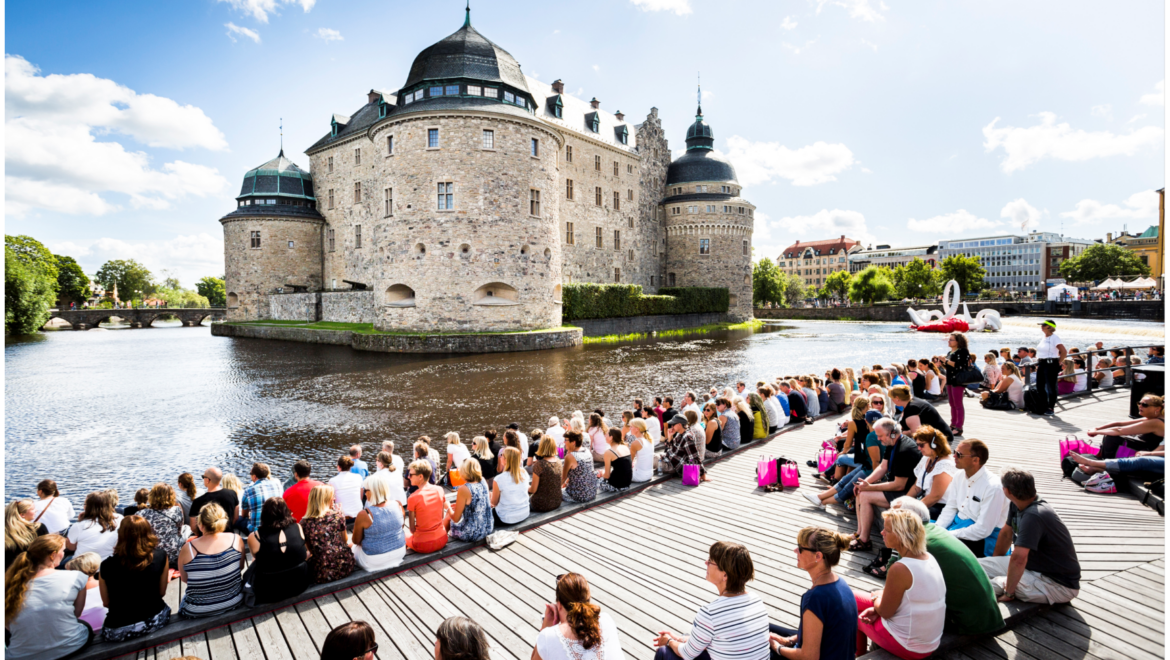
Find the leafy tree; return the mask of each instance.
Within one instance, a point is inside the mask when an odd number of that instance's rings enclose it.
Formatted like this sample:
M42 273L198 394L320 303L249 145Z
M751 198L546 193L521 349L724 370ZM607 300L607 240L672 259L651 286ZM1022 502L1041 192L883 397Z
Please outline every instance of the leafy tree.
M827 277L822 291L826 293L828 297L843 300L847 298L851 276L849 272L845 271L836 271Z
M802 278L798 275L786 275L785 280L784 299L786 304L790 306L797 304L805 299L807 286Z
M132 260L113 260L106 262L96 274L94 279L110 292L117 286L118 295L121 300L132 300L155 292L158 288L150 271L136 261Z
M163 288L156 291L152 296L166 302L168 307L175 308L205 308L210 306L208 299L195 291L189 289L177 288Z
M768 303L781 304L784 298L784 275L770 258L765 258L754 264L752 281L753 287L753 300L758 306Z
M850 284L849 295L850 299L855 302L864 302L869 304L890 298L895 288L887 269L874 266L870 266L853 276Z
M171 274L169 270L164 269L161 274L162 276L162 281L158 288L163 289L173 289L177 290L182 288L180 281Z
M1103 280L1112 277L1126 277L1147 276L1151 273L1148 265L1144 264L1135 254L1118 245L1110 244L1094 244L1075 257L1060 264L1060 275L1070 282L1086 282Z
M226 305L226 292L224 279L210 276L206 276L199 280L196 285L196 289L199 294L207 299L211 306L221 307ZM753 292L755 291L753 281Z
M933 298L940 293L939 277L937 272L933 270L921 259L916 257L910 263L897 267L893 272L893 280L896 291L896 295L900 298Z
M53 255L58 267L58 274L57 278L59 298L63 305L73 302L80 303L90 297L91 293L89 285L90 281L74 258L67 256Z
M13 250L14 254L21 262L38 270L55 280L57 276L57 261L53 254L40 242L26 235L10 236L5 234L5 245Z
M57 287L55 272L49 270L44 263L27 263L20 252L6 243L5 262L5 334L32 334L44 325L50 317L50 310L57 297ZM26 251L23 256L29 256Z
M953 255L943 260L940 267L940 279L942 285L951 280L955 280L959 284L962 294L976 293L985 288L984 279L986 271L981 264L980 257L967 257L963 255Z

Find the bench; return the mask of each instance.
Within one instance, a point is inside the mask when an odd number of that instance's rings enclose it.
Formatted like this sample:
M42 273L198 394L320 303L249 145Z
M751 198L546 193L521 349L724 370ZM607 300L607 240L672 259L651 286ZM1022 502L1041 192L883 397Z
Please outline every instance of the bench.
M1049 606L1040 604L1015 601L997 603L1006 626L993 634L997 635L1015 626L1031 617L1044 611ZM967 646L986 636L962 635L944 632L938 648L931 657L941 657L945 652ZM883 649L879 648L864 655L858 656L857 660L898 660L897 656Z

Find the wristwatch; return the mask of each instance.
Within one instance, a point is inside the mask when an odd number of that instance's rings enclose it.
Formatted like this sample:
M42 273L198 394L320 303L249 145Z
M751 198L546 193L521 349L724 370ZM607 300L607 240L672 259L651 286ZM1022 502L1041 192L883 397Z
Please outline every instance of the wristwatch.
M1012 600L1015 600L1016 598L1015 592L1006 592L1005 590L1004 596L1005 596Z

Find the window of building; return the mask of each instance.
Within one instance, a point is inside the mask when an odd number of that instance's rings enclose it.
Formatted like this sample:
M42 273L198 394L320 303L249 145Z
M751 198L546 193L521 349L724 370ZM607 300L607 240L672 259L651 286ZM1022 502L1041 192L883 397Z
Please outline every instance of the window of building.
M428 129L428 148L439 148L439 129L435 128L430 128L432 129Z
M531 156L535 157L539 157L539 140L536 138L531 138Z
M251 231L251 248L255 249L259 249L261 246L261 231Z
M601 171L601 158L599 155L595 155L595 171Z
M483 87L483 93L484 97L493 98L499 98L499 89L491 87Z
M631 228L635 227L634 226L634 219L631 215L628 219L628 226Z
M613 173L615 177L620 175L619 174L619 162L614 160L613 165Z
M681 207L672 207L671 211L673 216L674 215L679 215L681 212Z
M595 187L595 206L602 206L602 189L599 187Z
M615 251L620 251L621 247L619 246L621 245L620 230L614 230L614 247Z
M689 213L694 214L698 212L698 207L697 205L687 206L688 212Z
M355 225L354 242L355 240L355 249L360 249L362 245L361 238L361 225Z
M566 145L566 162L571 163L573 159L573 149L571 145Z
M707 205L706 210L707 213L714 213L717 206L713 205Z
M354 203L361 203L361 182L355 182L354 187Z
M619 192L615 191L613 194L614 204L614 210L620 210L620 202L621 198Z
M634 253L632 249L629 249L627 253L627 261L631 263L634 259Z
M515 96L511 92L505 91L504 94L504 101L507 103L515 103Z
M632 189L628 189L627 194L627 198L629 201L633 201L633 191Z
M599 249L603 247L603 231L601 227L597 227L595 230L595 248L599 248Z
M614 271L614 282L616 283L620 283L621 281L621 269L619 268L615 268Z
M673 288L676 284L676 278L675 273L671 272L672 273L668 273L668 286Z
M743 255L745 256L749 255L750 248L749 245L749 241L744 239L743 244Z
M654 242L653 245L653 255L658 257L659 253L659 246L658 242Z
M494 130L482 130L482 140L481 147L484 149L494 149Z
M651 287L655 286L655 277L656 276L652 275L649 278L649 282Z
M459 85L447 85L445 88L445 95L451 96L455 96L459 95Z
M392 135L387 137L387 155L393 155L394 142L393 141L394 139Z
M739 208L738 206L738 212L740 215L744 215L745 213L745 207L740 206Z
M633 168L632 164L627 164L627 173L633 174Z
M566 222L566 228L565 241L567 245L575 245L574 223L570 222Z
M392 188L385 188L385 216L393 216L393 192Z
M540 190L530 189L530 215L536 216L540 215Z
M429 97L438 97L443 95L443 86L435 86L429 88Z
M440 182L437 187L437 194L438 210L453 210L453 182Z
M699 244L699 253L702 255L710 255L710 239L700 239Z
M570 179L566 179L566 199L570 201L574 199L573 194L573 181Z
M332 171L333 173L333 158L331 155L327 160L327 171L331 173Z
M334 190L329 188L328 193L328 208L333 210L334 206Z
M473 96L481 96L482 92L480 86L474 85L467 85L467 94Z
M355 165L360 165L361 159L361 149L356 147L354 153L355 161Z
M333 252L335 251L335 230L331 228L327 230L327 235L328 251Z

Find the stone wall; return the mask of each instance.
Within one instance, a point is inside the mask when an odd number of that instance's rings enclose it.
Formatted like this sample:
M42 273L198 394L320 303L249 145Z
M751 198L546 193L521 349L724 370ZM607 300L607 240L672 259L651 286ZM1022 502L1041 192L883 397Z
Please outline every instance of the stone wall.
M352 346L353 350L399 353L435 353L439 354L513 352L575 347L582 345L582 331L578 328L561 328L531 332L491 334L413 335L383 334L361 334L348 331L334 331L282 326L246 325L220 323L212 325L212 335L216 336Z
M730 321L728 315L720 313L704 313L698 314L660 315L599 319L581 319L573 321L573 325L581 327L585 336L600 336L655 332L696 327Z
M671 152L660 121L657 108L652 108L644 122L636 127L637 143L641 159L639 178L640 195L639 199L638 220L642 228L642 237L645 247L640 259L646 262L650 278L649 282L628 281L642 284L644 293L655 294L659 286L664 286L666 255L665 226L665 213L660 207L660 201L664 198L666 176L671 158Z
M374 323L376 318L376 311L374 305L374 291L360 291L321 292L320 297L320 320L328 322L361 323Z
M666 282L669 287L672 273L676 286L727 287L730 298L728 317L740 322L752 318L751 249L755 206L738 196L740 185L733 182L688 182L679 186L684 190L675 202L668 199L662 207L666 214ZM734 194L696 193L696 186L701 185L710 191L717 191L730 183ZM702 240L709 240L709 254L701 254ZM697 213L690 213L689 208L697 208Z
M354 333L350 331L317 330L300 327L249 325L239 325L230 323L215 323L211 327L211 335L218 336L257 339L279 340L306 343L348 346L352 344Z
M287 294L274 294L267 296L269 310L266 315L260 315L260 319L313 322L319 320L319 313L320 293L289 293Z
M267 297L290 284L316 289L321 287L321 221L312 219L235 217L223 220L225 259L225 279L229 320L249 320L265 318L270 308ZM251 235L253 231L260 231L260 247L252 247Z

